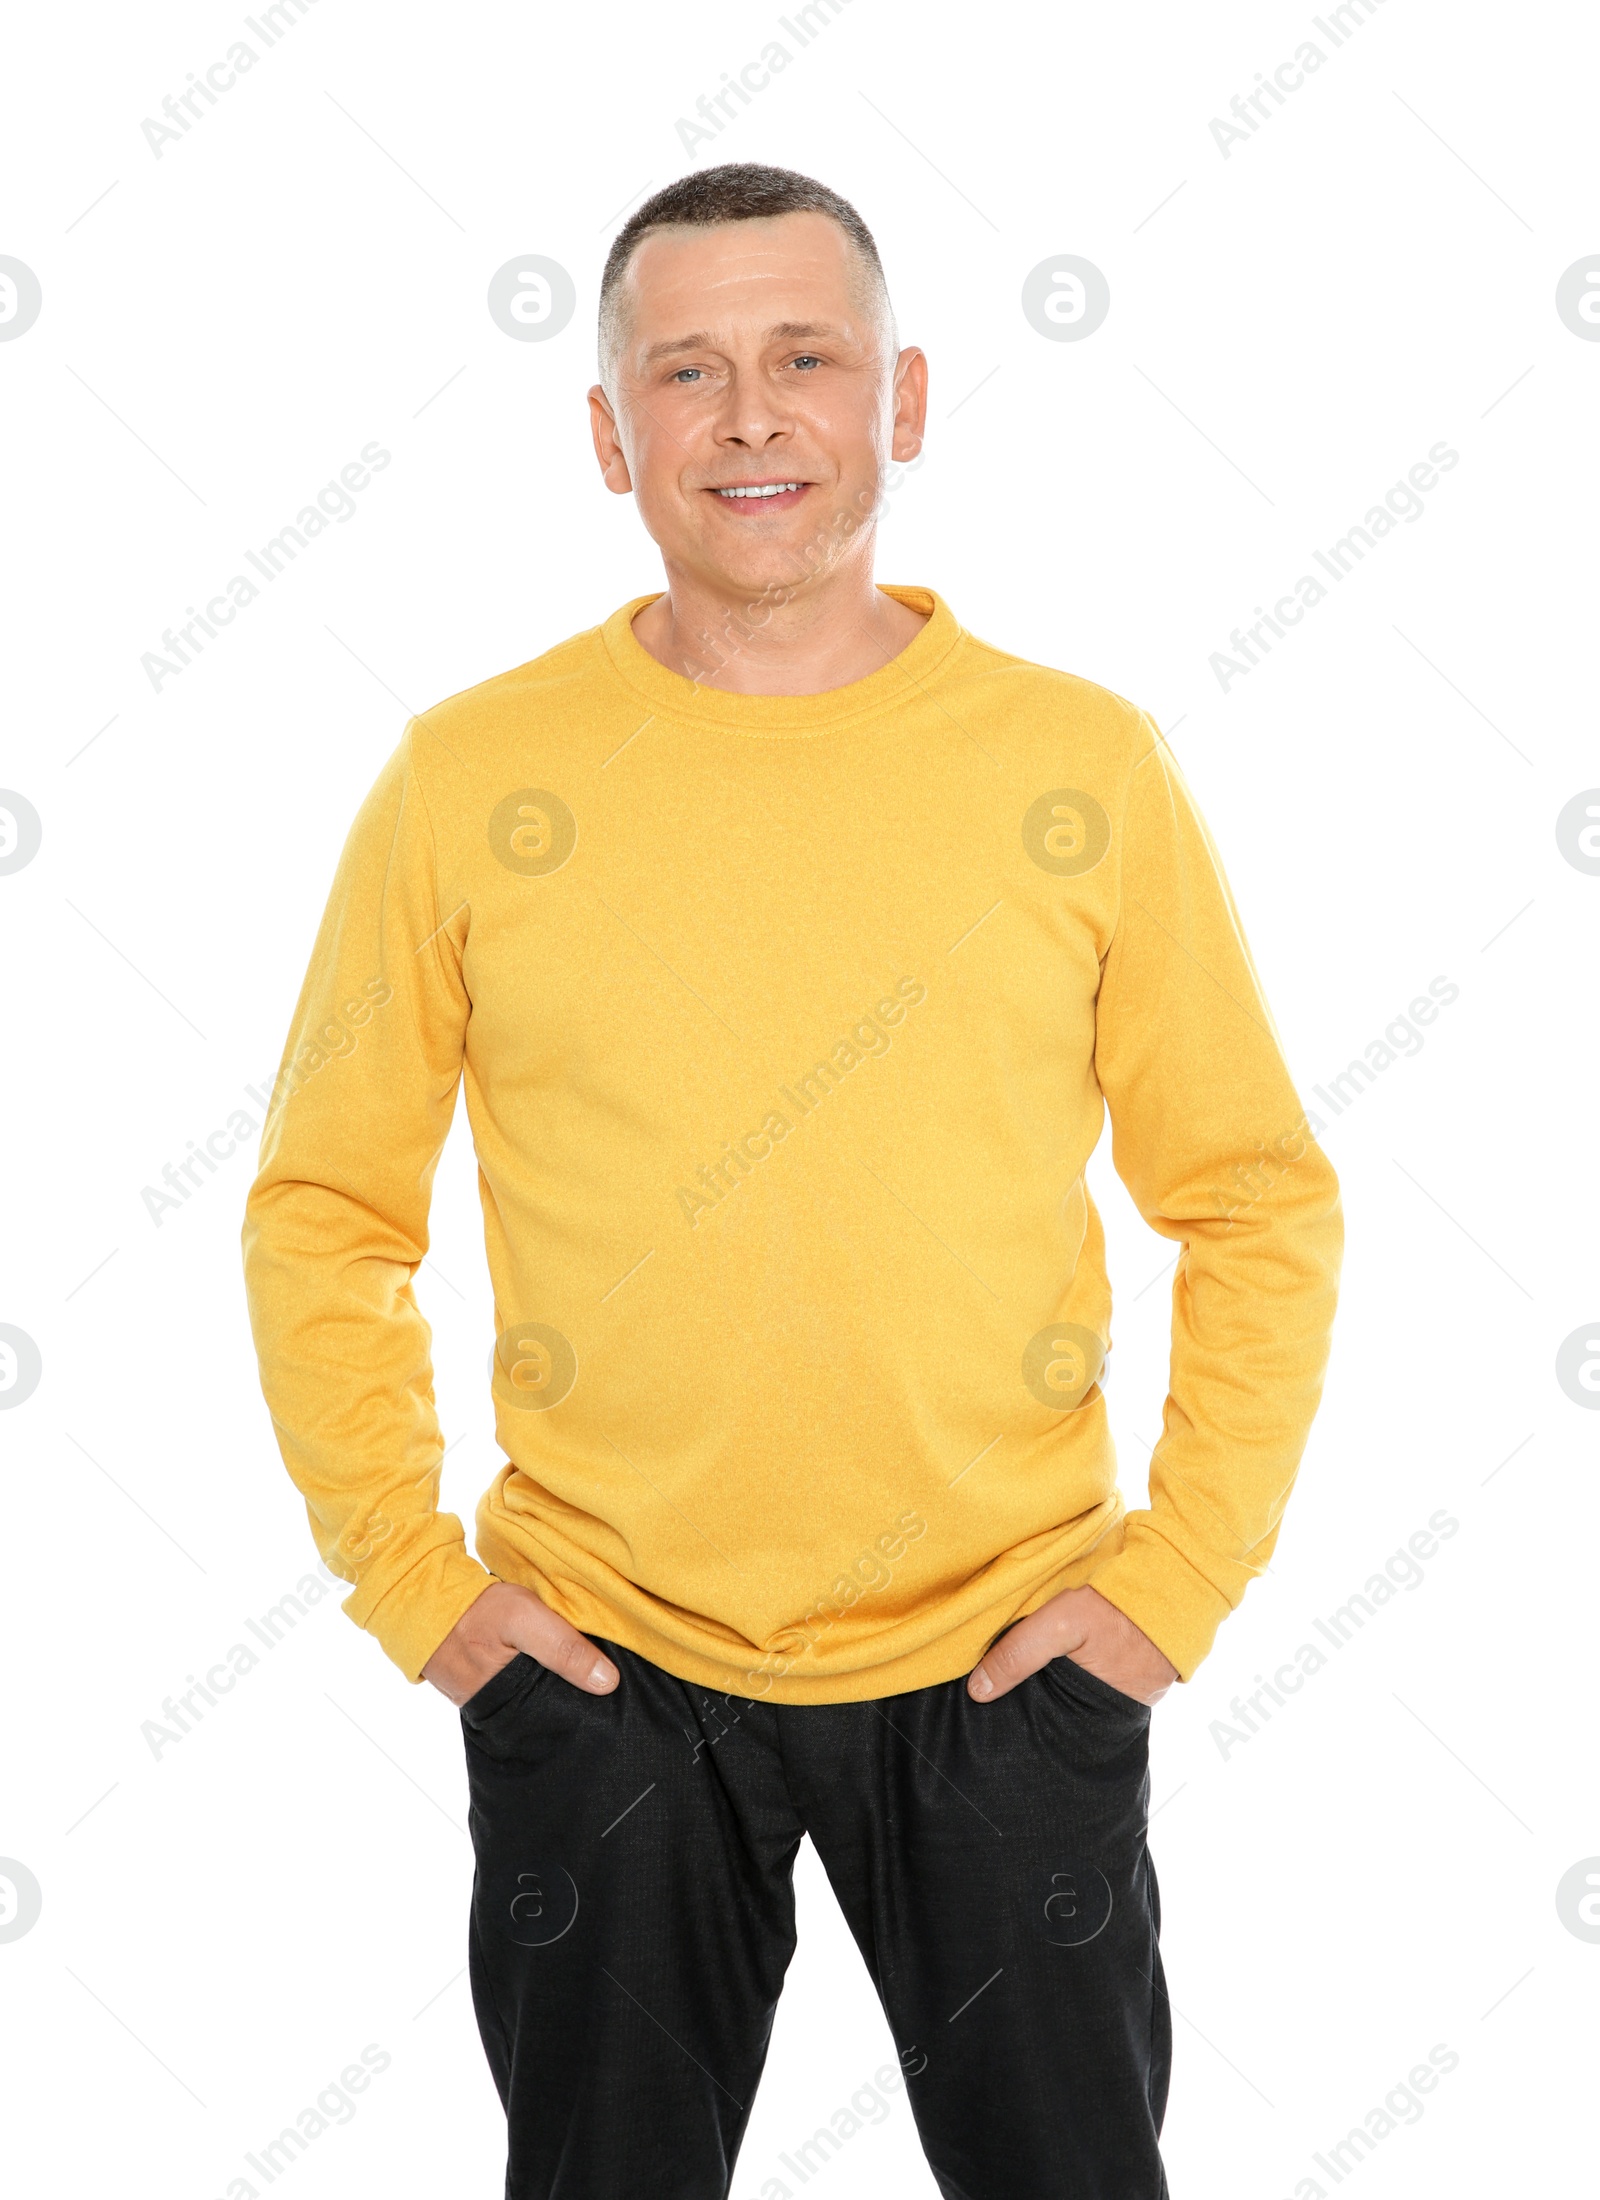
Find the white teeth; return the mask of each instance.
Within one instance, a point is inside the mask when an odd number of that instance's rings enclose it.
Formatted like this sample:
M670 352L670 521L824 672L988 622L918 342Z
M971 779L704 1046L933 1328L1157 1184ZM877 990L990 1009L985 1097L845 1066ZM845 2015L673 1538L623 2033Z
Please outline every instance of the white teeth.
M735 499L763 499L796 490L802 485L798 481L752 487L721 488L717 493L724 498Z

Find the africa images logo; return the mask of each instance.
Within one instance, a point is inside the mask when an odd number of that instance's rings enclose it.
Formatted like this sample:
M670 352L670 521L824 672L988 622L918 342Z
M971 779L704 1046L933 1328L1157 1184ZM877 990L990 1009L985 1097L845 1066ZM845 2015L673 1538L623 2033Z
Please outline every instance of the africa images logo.
M579 831L573 813L560 796L545 788L522 788L507 795L493 808L488 827L489 843L497 861L514 875L539 878L559 870L573 854Z

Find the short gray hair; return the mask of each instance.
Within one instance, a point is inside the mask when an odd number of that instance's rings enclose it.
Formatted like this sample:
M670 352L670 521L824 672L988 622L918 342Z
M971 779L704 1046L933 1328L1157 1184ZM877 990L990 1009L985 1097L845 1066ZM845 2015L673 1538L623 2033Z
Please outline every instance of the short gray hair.
M660 190L642 204L620 230L609 251L601 279L598 321L600 371L604 381L622 336L621 286L638 244L651 232L670 227L705 227L801 212L821 213L839 226L863 263L869 290L875 293L892 336L895 327L885 274L873 235L853 204L829 187L795 171L757 163L727 163L690 173Z

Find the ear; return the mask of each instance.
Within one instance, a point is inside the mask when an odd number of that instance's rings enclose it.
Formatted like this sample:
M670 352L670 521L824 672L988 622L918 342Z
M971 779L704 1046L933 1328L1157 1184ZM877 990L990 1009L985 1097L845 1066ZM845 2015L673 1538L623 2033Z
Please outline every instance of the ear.
M896 463L907 463L919 454L923 446L928 394L928 367L925 353L918 347L908 347L900 353L896 364L893 396L894 414L890 456Z
M633 485L619 435L615 415L603 386L596 384L588 393L592 434L596 455L606 486L615 494L630 494Z

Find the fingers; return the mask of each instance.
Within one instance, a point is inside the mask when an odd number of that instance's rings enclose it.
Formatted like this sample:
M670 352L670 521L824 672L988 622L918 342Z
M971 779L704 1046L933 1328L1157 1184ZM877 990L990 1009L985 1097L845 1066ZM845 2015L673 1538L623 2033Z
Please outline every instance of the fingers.
M520 1651L574 1686L596 1694L613 1692L621 1681L617 1668L591 1641L526 1588L496 1580L478 1598L422 1669L423 1675L459 1706L467 1701Z
M1014 1625L993 1644L968 1679L969 1695L980 1701L995 1701L1050 1661L1062 1648L1057 1627L1040 1612Z
M615 1665L601 1653L591 1641L546 1606L529 1599L538 1608L519 1613L514 1630L515 1646L575 1687L591 1693L609 1693L619 1685L620 1675Z

